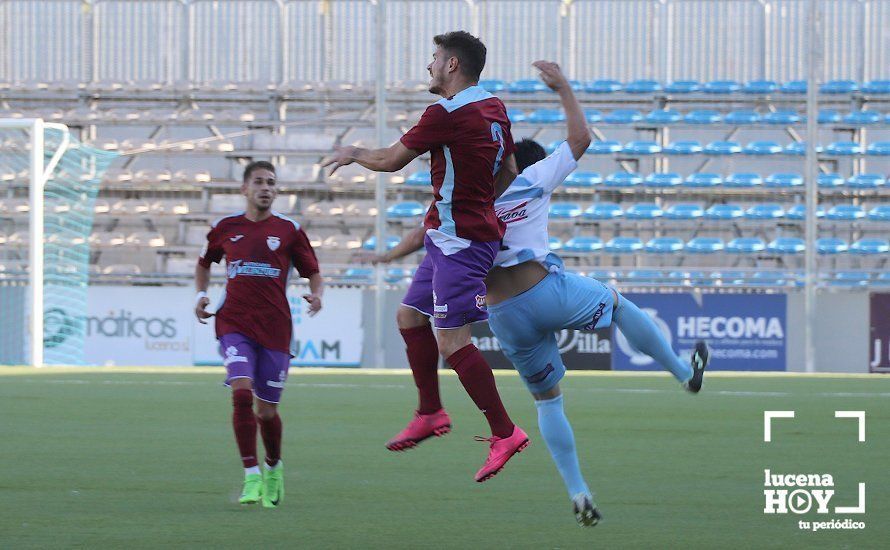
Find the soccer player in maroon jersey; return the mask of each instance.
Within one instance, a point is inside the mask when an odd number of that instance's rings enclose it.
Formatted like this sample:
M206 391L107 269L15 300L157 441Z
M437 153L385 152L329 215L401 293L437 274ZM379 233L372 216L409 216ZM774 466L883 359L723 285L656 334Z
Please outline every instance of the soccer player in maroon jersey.
M339 148L322 165L337 168L356 162L372 171L395 172L424 152L430 151L434 200L424 219L426 257L418 269L396 317L419 394L419 406L411 423L386 444L388 449L400 452L430 437L448 434L452 424L440 401L437 368L440 353L459 376L462 385L489 422L491 432L489 456L474 478L481 483L498 473L513 455L529 445L526 433L512 422L500 399L491 369L471 340L470 323L486 320L484 280L499 250L505 226L495 214L494 201L517 174L510 125L503 103L477 85L486 59L486 48L478 38L460 30L433 37L436 49L428 69L431 76L429 91L444 98L427 108L418 123L391 147L374 150L352 147ZM435 336L428 320L432 318L437 330Z
M322 307L323 282L316 257L308 238L297 222L270 209L277 193L274 166L259 160L248 165L244 172L241 190L247 199L245 211L227 216L213 223L196 268L195 277L197 291L195 313L201 323L216 315L215 329L227 371L226 384L232 388L234 433L245 471L245 483L239 502L252 505L261 499L264 507L276 507L284 497L283 470L281 459L282 424L277 408L288 372L293 325L286 290L292 268L296 268L301 276L309 279L310 293L303 296L308 305L308 315L315 315ZM206 292L209 283L211 264L219 261L226 257L227 281L223 299L215 314L206 311L209 301ZM260 473L257 456L257 423L266 450L265 471Z

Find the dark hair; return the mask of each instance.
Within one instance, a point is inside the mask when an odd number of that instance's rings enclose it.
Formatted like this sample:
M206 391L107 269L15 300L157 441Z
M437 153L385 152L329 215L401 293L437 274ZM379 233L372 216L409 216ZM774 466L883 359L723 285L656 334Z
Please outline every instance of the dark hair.
M476 37L465 31L454 31L433 37L434 44L454 55L458 59L460 71L467 77L477 82L485 65L487 51L485 45Z
M515 143L515 158L517 165L518 173L522 173L527 167L545 158L546 153L543 147L534 140L526 138Z
M261 169L270 171L275 175L275 169L274 165L267 161L254 161L247 165L244 171L243 176L243 182L247 183L253 171Z

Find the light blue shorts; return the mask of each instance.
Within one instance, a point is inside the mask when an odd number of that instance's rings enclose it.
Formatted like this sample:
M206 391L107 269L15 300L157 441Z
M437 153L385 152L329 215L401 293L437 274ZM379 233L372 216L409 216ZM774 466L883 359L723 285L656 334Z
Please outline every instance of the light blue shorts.
M497 338L504 353L513 364L532 393L542 393L552 388L563 378L566 369L561 359L555 333L563 329L591 330L610 326L615 301L612 289L597 280L562 271L555 273L550 273L535 286L523 293L500 303L488 306L490 328Z

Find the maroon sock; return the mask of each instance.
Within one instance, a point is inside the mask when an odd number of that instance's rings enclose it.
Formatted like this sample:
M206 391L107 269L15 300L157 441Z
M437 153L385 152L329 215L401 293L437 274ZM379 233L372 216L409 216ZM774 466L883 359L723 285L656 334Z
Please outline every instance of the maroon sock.
M233 402L233 412L232 421L236 440L244 467L248 468L258 466L256 437L257 431L257 424L253 409L253 394L251 389L239 389L232 392Z
M504 438L512 435L514 426L501 401L491 369L478 349L472 344L468 344L447 358L448 364L454 369L467 392L477 406L483 413L488 421L493 435Z
M264 419L257 417L263 442L266 452L266 456L265 460L267 465L272 466L276 465L281 456L282 424L280 417L276 412L275 416L269 419Z
M422 414L430 414L442 408L439 394L438 371L439 355L437 342L430 325L426 325L399 330L406 344L406 351L407 355L419 396L418 412Z

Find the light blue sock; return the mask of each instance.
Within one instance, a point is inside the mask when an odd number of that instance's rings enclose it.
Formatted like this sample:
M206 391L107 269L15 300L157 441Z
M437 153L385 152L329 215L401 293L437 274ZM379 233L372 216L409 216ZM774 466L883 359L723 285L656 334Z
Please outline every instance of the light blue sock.
M674 352L662 333L650 317L625 297L621 296L618 307L613 314L613 321L631 345L639 351L651 357L663 367L672 373L679 382L687 382L693 374L691 365L681 360Z
M536 401L539 428L554 461L565 483L570 499L580 493L591 494L581 474L575 446L573 431L564 413L563 406L563 396L561 395L553 399Z

